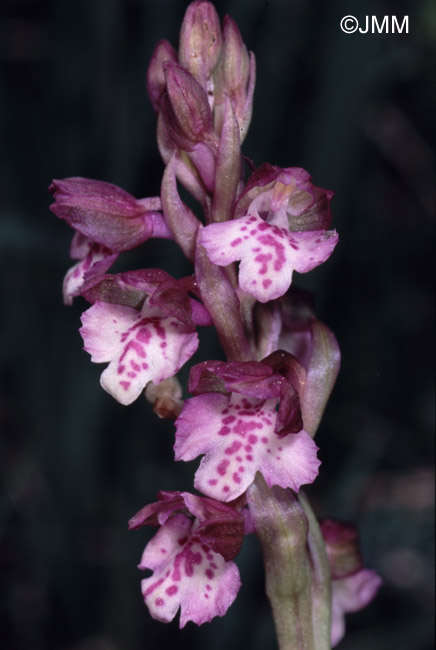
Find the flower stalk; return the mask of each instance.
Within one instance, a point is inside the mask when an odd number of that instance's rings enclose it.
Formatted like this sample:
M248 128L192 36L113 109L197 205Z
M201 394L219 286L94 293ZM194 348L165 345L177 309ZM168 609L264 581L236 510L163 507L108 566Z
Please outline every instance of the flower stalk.
M279 650L321 650L321 646L316 646L312 615L312 570L307 546L308 524L304 511L293 492L276 487L269 488L259 473L247 492L247 498L256 534L260 542L263 554L267 595L272 608Z

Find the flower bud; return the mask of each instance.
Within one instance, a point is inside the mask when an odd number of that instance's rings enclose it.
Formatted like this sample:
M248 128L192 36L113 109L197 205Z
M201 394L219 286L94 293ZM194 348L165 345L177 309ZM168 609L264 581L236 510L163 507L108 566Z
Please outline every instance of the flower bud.
M154 109L157 113L159 111L161 98L165 90L165 77L162 65L165 61L170 61L177 62L177 53L171 44L167 40L163 39L156 44L149 66L147 73L147 90Z
M255 79L255 61L253 53L249 54L243 41L237 23L230 17L226 15L223 26L223 47L220 61L217 68L215 93L217 106L216 125L219 132L222 119L221 111L218 107L223 105L225 96L230 97L240 128L241 142L245 138L251 119Z
M210 144L216 140L213 132L212 115L206 93L201 86L187 70L177 63L167 61L163 65L166 81L166 90L161 101L161 106L165 124L172 139L178 147L186 151L192 151L198 143Z
M243 42L239 29L236 23L230 16L226 16L223 25L223 46L221 64L221 79L224 92L231 96L236 95L242 95L245 99L245 94L250 73L250 61L246 46Z
M211 76L220 56L222 45L222 39L219 18L213 5L209 2L199 0L188 5L181 28L179 50L179 61L197 80L206 90L207 79Z
M145 397L154 407L154 413L160 418L176 419L179 415L183 407L182 392L182 388L176 376L174 376L164 380L156 385L151 381L145 386Z
M48 190L54 195L55 201L49 208L59 217L64 220L78 232L113 252L119 252L131 249L138 246L151 237L153 233L153 219L160 207L159 199L141 203L126 191L110 183L79 177L73 177L60 180L54 179Z
M358 534L357 529L353 524L331 519L325 519L320 522L321 531L326 544L326 548L331 570L332 579L344 578L355 573L363 568L363 564L358 545Z

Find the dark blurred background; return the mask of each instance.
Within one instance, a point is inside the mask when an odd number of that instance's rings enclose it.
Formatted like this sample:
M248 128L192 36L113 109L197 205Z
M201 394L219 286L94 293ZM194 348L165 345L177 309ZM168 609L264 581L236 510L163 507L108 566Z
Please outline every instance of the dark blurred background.
M244 585L226 617L199 628L190 623L179 633L176 621L167 626L153 621L142 603L137 565L151 530L127 533L126 521L161 489L190 489L196 463L173 463L173 425L156 419L143 399L126 408L116 403L98 386L102 367L90 363L77 330L84 300L64 308L61 296L62 277L69 266L70 230L48 210L50 179L78 175L114 182L139 197L158 194L163 167L155 142L155 118L145 92L145 73L155 42L164 36L177 45L179 27L188 2L161 0L2 0L0 11L0 139L1 355L0 540L1 592L0 646L5 650L149 650L181 646L191 649L262 650L275 647L273 627L263 588L262 563L255 539L248 538L238 561ZM308 491L318 513L359 522L366 565L377 570L385 581L377 599L363 612L348 616L343 650L429 650L434 647L433 632L433 263L434 207L433 152L435 6L431 0L415 2L332 0L230 0L216 4L222 18L227 12L237 20L247 46L257 54L258 76L253 122L243 152L257 163L307 167L318 185L336 190L332 211L341 242L329 262L296 282L317 294L318 315L333 329L342 347L343 367L317 438L323 463L318 481ZM161 267L178 276L190 271L171 243L155 241L125 256L122 268ZM343 34L338 23L344 15L409 17L409 34ZM213 336L204 336L204 347L195 360L219 355Z

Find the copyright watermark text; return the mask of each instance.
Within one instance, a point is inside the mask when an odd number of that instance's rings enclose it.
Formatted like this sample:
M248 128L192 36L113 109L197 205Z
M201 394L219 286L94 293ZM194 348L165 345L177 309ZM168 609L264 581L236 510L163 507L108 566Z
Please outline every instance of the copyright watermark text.
M385 16L381 19L376 16L365 16L363 20L359 20L355 17L351 15L347 15L342 18L340 22L340 26L343 32L350 34L357 32L364 34L371 33L390 33L394 34L409 33L409 16L404 16L399 19L395 16Z

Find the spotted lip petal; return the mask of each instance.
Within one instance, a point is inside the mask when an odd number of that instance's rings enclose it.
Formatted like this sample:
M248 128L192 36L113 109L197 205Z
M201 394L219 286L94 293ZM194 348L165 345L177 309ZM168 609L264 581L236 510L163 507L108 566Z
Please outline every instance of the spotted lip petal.
M220 554L215 552L203 543L195 531L195 525L183 514L176 514L166 522L148 544L143 554L139 568L152 570L154 575L141 581L141 586L144 600L153 618L165 622L172 621L180 607L180 628L183 628L188 621L192 621L199 625L210 620L216 616L223 616L235 599L241 583L238 570L234 562L226 562Z
M108 366L101 376L101 386L123 405L131 404L140 394L149 381L157 383L175 374L198 348L198 338L197 333L173 317L162 318L158 310L154 310L145 304L141 312L130 307L97 301L91 308L84 312L80 332L84 341L84 349L91 354L91 360L96 363L109 362Z
M227 502L243 494L254 479L256 471L260 470L269 486L277 485L297 491L302 484L310 483L317 477L319 462L316 456L317 447L305 431L279 438L274 432L277 415L276 409L277 399L261 400L232 393L230 400L226 394L209 393L186 400L182 411L176 422L176 441L174 447L176 460L192 460L201 454L205 455L195 476L195 487L208 496Z
M242 290L252 295L259 301L263 303L280 297L288 290L291 284L293 271L308 272L326 260L331 254L337 242L338 238L335 231L321 231L290 232L286 229L269 224L260 217L253 215L247 215L232 221L207 225L202 231L201 243L205 248L211 261L220 266L226 266L240 259L239 284Z

